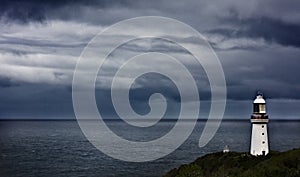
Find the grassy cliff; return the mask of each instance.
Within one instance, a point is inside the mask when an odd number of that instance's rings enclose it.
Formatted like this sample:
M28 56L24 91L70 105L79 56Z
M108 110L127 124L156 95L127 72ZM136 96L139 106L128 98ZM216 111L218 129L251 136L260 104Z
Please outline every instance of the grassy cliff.
M167 173L164 177L300 177L300 147L299 149L295 149L285 152L272 152L265 156L260 156L258 157L252 156L247 153L242 153L232 152L226 153L220 152L206 155L189 164L183 165L176 169L174 169Z

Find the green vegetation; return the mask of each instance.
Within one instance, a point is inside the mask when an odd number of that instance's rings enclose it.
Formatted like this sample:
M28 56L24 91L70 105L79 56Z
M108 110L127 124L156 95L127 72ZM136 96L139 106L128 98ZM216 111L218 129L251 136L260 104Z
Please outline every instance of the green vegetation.
M210 154L204 156L199 158L195 161L190 164L183 165L177 169L174 169L167 173L164 177L300 177L300 147L299 149L295 149L285 152L272 152L265 156L260 156L258 157L252 156L247 153L243 153L233 152L225 153L221 152Z

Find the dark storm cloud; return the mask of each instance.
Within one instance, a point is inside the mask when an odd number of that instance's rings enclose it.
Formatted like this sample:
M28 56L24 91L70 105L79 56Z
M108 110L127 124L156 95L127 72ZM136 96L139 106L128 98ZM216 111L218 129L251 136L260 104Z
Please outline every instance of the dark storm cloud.
M234 24L237 28L230 29L222 28L213 29L207 32L211 33L223 35L227 38L240 38L244 37L249 38L255 38L257 39L262 38L270 43L277 43L285 46L289 46L300 47L300 37L299 33L300 29L300 24L293 24L282 21L281 20L264 17L262 18L238 19L237 18L227 19L228 23Z
M0 89L2 87L3 88L15 86L18 86L19 84L15 82L11 81L13 80L7 77L4 77L0 76Z
M261 90L268 99L300 99L299 71L300 23L299 7L300 3L296 0L280 1L268 0L262 1L258 0L248 1L233 0L227 1L218 0L206 1L191 0L183 1L164 0L160 2L143 0L88 0L84 1L76 0L49 1L45 0L3 0L0 4L0 23L4 26L0 30L1 34L0 39L0 117L8 116L12 117L33 116L39 117L52 116L73 116L71 90L72 72L76 63L77 57L86 43L97 31L120 20L143 15L159 15L177 19L190 25L207 36L220 37L218 41L210 41L212 46L216 49L224 70L228 89L228 99L234 101L232 110L239 110L239 102L248 101L242 106L250 110L240 109L238 114L251 113L251 101L255 95L256 91ZM145 113L149 110L147 103L149 95L153 92L163 92L173 106L170 112L178 110L179 96L176 88L169 84L162 78L145 78L137 81L139 88L132 88L130 98L133 108L139 113ZM174 45L151 40L145 45L145 41L133 43L126 45L119 51L123 57L130 53L156 52L180 54L183 59L184 51ZM210 100L210 93L208 81L203 80L198 67L192 65L189 69L198 82L205 82L203 87L199 85L200 98L205 101ZM110 91L105 88L97 89L97 96L103 101L98 103L107 115L113 115L114 110L111 104L105 104L110 100ZM178 40L193 45L198 45L193 38L181 38ZM108 65L105 71L106 77L115 69L113 65ZM118 40L116 36L109 39L105 47L109 47L109 40ZM93 28L86 33L88 27ZM67 73L66 69L72 71Z
M0 52L4 54L8 53L11 54L19 56L24 55L31 53L31 52L26 51L24 50L20 50L12 49L7 47L7 48L2 47L1 49L0 47Z
M0 15L2 19L7 22L15 21L25 23L32 21L39 22L46 22L53 19L64 20L73 20L83 22L88 22L99 24L109 24L125 18L144 15L154 15L173 16L178 19L180 19L195 27L204 28L198 25L204 21L216 21L216 24L207 24L205 23L201 26L206 26L210 29L205 29L212 34L220 34L227 38L238 38L245 37L253 39L263 38L268 42L273 42L282 45L300 47L300 38L298 34L300 30L300 24L295 22L299 15L296 8L300 6L296 1L290 0L283 3L279 1L268 1L262 2L254 0L250 5L255 4L258 5L249 8L253 9L251 14L247 8L247 3L244 4L237 1L211 1L210 3L202 2L188 1L191 5L184 4L177 2L166 0L159 3L145 1L119 0L115 1L105 0L89 0L85 1L75 0L49 1L30 0L26 1L18 0L5 0L1 2L0 11ZM248 46L234 46L227 49L246 49ZM189 12L193 12L195 16L201 17L204 19L192 18L193 14ZM260 47L249 46L249 49L256 49ZM228 28L223 28L224 24L225 26L232 25ZM211 4L215 4L215 9ZM216 44L212 43L217 48Z
M240 100L244 100L251 99L259 89L265 94L266 98L273 99L300 99L299 91L300 87L299 73L299 59L300 51L298 48L290 47L280 47L278 46L274 47L270 47L259 51L255 50L245 51L246 50L226 51L228 52L222 51L218 55L228 62L223 62L223 66L226 78L229 99Z
M17 1L3 0L5 1L1 1L0 12L1 18L8 21L10 20L14 20L19 22L26 23L30 21L37 21L41 22L46 19L45 18L44 9L46 8L38 4L34 4L34 2L30 1Z
M74 118L72 105L71 94L67 87L63 87L59 86L44 84L32 84L24 83L16 87L7 87L1 89L0 115L1 118L27 118L31 119L38 118L62 118L60 117L68 118Z
M3 44L21 45L29 46L33 47L37 46L38 47L54 47L65 48L76 47L80 47L82 48L86 46L87 44L87 42L79 42L74 44L66 43L53 42L48 40L44 40L38 39L40 40L28 39L12 37L0 36L0 45Z
M31 21L39 22L43 22L49 18L49 14L54 12L59 9L65 7L71 7L69 13L76 12L80 6L96 7L103 8L122 6L124 6L131 1L116 0L112 1L108 0L84 0L86 1L78 0L24 0L2 0L0 7L0 14L1 18L8 22L11 20L16 22L27 23ZM63 16L59 17L63 19Z

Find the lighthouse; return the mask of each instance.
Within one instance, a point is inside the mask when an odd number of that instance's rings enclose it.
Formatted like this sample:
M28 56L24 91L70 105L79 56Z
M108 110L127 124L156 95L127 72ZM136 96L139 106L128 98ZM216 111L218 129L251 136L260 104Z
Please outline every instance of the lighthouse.
M253 103L253 113L251 117L252 130L251 137L251 143L250 154L255 156L262 155L266 155L269 153L268 138L267 130L268 116L266 113L266 103L263 97L262 93L258 93Z

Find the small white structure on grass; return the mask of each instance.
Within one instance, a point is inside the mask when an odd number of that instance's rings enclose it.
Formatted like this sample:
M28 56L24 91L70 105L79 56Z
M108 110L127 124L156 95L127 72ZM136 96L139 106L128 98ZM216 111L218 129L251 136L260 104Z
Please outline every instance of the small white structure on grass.
M226 144L223 150L223 153L228 153L229 151L229 146L227 145Z

